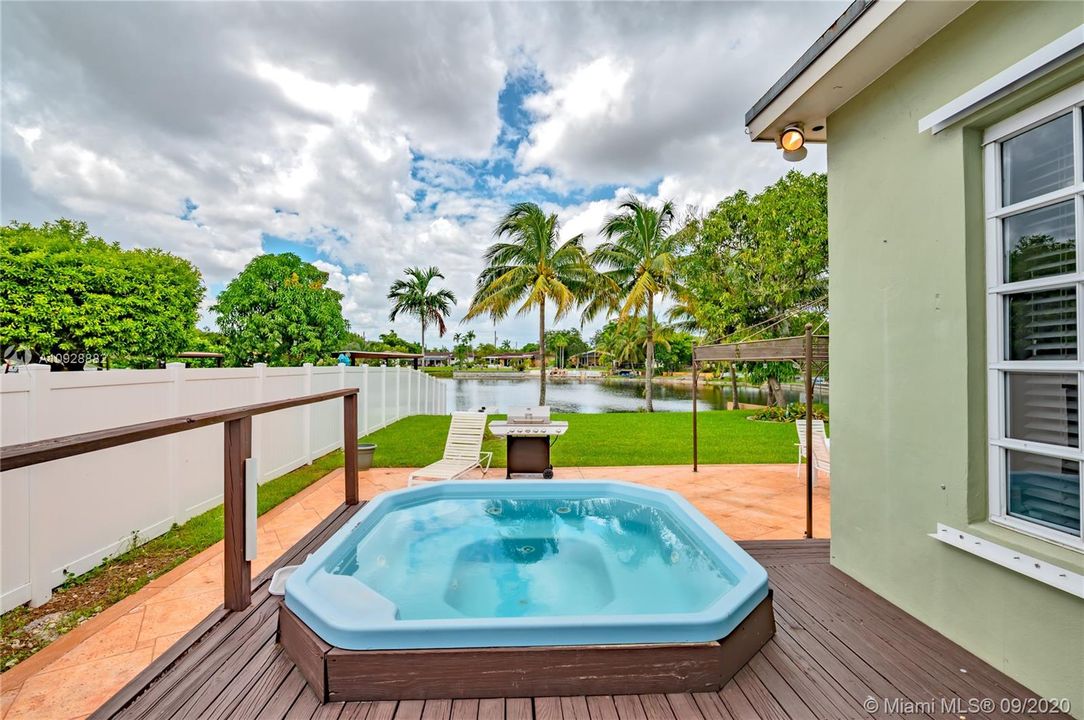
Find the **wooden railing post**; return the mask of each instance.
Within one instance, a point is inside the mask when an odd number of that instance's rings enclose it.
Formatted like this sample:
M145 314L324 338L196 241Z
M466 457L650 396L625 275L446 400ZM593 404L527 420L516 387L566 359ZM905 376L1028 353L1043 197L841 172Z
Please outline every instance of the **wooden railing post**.
M356 505L359 501L357 458L357 449L358 433L357 429L358 393L343 396L343 435L345 490L345 501L347 505Z
M252 440L252 416L241 417L224 422L224 605L226 609L233 611L242 610L250 606L251 599L251 563L245 558L245 521L246 517L245 496L246 460L251 456Z

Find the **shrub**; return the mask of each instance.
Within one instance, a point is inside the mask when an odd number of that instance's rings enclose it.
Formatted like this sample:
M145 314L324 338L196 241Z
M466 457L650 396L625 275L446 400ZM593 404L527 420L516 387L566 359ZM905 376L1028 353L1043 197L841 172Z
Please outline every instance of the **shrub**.
M804 403L795 402L782 407L766 407L758 410L749 417L753 420L775 422L792 422L806 418L806 407ZM813 412L813 418L819 420L828 420L828 415L823 409L814 405Z

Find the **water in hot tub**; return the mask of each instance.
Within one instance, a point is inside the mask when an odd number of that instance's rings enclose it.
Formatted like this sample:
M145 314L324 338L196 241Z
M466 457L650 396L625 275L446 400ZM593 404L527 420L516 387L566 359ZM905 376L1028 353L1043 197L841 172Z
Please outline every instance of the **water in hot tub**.
M352 575L397 605L400 620L419 619L687 613L702 610L736 584L735 576L700 548L690 534L666 511L629 501L605 498L565 500L541 499L514 500L464 499L431 501L390 511L330 568L333 573Z

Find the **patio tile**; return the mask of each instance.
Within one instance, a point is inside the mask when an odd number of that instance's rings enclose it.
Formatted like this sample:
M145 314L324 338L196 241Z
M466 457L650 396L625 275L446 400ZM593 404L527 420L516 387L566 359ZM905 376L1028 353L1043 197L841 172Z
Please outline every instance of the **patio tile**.
M187 630L165 635L154 639L153 646L153 658L156 659L178 640L186 634Z
M222 602L222 589L218 588L164 602L147 605L138 639L156 638L182 631L186 631L197 624Z
M138 611L122 616L64 655L45 669L46 672L60 669L129 652L135 650L144 613L142 609Z
M90 713L103 703L150 662L152 658L152 649L146 648L53 671L42 672L28 679L23 685L5 720L22 720L52 718L69 718Z
M221 588L224 573L222 559L219 557L211 560L196 568L164 589L154 597L147 601L148 606L167 602Z
M6 718L7 714L15 699L19 691L19 687L14 689L0 692L0 718Z

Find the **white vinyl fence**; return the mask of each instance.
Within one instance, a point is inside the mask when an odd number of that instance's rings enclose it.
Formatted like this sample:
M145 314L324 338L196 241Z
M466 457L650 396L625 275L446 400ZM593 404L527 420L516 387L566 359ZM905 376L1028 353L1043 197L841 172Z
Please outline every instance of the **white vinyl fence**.
M134 542L143 543L223 501L223 429L218 425L0 473L0 610L5 611L26 602L43 604L68 573L81 574ZM391 367L271 367L196 369L177 363L158 370L50 373L48 366L31 366L15 374L0 375L0 446L346 388L359 387L358 427L360 436L409 415L446 413L446 389L439 381L414 369ZM338 399L253 417L253 457L257 459L262 482L278 477L342 446L342 399Z

